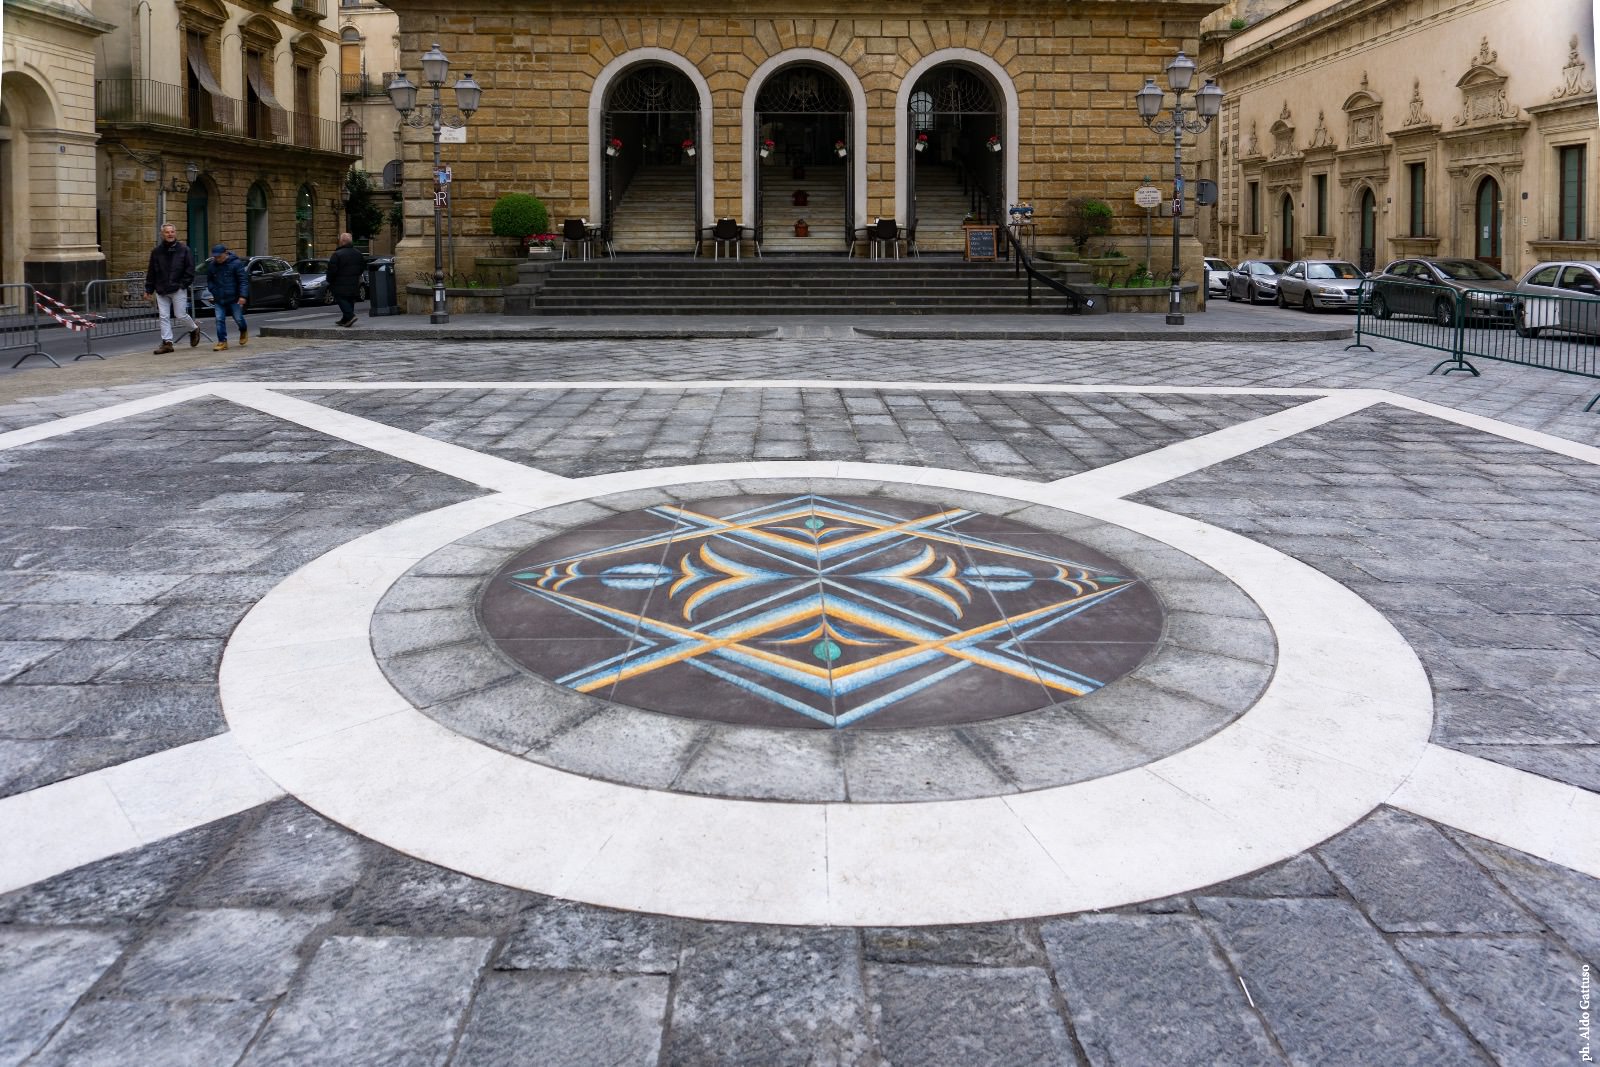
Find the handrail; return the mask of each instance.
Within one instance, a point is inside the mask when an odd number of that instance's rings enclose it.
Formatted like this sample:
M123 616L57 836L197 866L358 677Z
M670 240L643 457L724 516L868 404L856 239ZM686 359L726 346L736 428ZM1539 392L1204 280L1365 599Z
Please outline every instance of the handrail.
M1015 234L1007 227L997 225L996 229L1002 232L1015 257L1014 275L1025 271L1028 278L1028 302L1031 306L1033 299L1033 283L1036 279L1042 284L1068 298L1070 312L1076 314L1094 306L1093 297L1085 298L1058 280L1040 271L1034 266Z

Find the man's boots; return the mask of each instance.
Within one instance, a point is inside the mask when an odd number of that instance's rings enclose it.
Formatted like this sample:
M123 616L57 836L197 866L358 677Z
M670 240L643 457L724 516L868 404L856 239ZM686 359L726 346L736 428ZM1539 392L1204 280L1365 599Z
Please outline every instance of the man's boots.
M164 341L153 351L156 355L171 353L175 350L172 341Z

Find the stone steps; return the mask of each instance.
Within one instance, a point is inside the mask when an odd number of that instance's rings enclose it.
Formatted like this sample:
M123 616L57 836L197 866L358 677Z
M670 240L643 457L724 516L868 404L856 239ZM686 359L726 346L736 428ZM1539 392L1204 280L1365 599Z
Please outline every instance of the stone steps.
M612 221L613 244L618 253L689 252L693 250L695 238L695 168L687 165L643 167L638 171L617 206Z

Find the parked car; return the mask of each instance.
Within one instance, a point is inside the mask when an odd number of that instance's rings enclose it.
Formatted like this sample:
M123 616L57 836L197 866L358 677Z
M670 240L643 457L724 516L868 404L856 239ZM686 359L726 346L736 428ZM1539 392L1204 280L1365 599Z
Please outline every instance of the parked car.
M1204 257L1204 263L1208 293L1222 295L1227 292L1228 282L1228 275L1232 269L1223 259L1212 257Z
M1459 258L1421 258L1394 261L1375 277L1371 290L1370 303L1371 313L1380 320L1395 314L1411 314L1431 317L1441 326L1454 326L1456 305L1462 293L1466 294L1465 308L1467 320L1511 322L1513 317L1515 283L1497 269L1478 260Z
M1299 307L1308 312L1321 308L1352 309L1359 307L1361 285L1365 275L1353 264L1346 261L1317 259L1296 261L1289 266L1278 280L1277 301L1280 307Z
M1526 297L1517 300L1515 324L1518 334L1527 337L1536 337L1545 330L1594 335L1600 335L1600 298L1600 272L1600 263L1580 261L1538 263L1527 271L1516 287L1517 293ZM1560 299L1539 300L1540 296Z
M302 301L302 290L298 273L289 262L270 256L252 256L245 260L250 289L247 306L250 311L270 307L298 308ZM213 261L208 259L197 267L196 284L203 287L205 279L205 271ZM213 306L209 293L202 289L198 301L199 306L208 309Z
M1227 297L1229 301L1244 300L1251 303L1276 301L1278 278L1289 265L1286 260L1244 260L1228 275Z
M302 303L310 305L325 305L333 303L333 296L326 282L327 259L308 259L297 261L293 267L299 275Z

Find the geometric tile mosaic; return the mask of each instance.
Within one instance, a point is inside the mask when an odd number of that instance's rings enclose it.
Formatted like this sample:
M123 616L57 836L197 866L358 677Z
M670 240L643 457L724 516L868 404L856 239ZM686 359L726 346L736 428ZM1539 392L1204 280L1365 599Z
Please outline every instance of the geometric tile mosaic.
M480 622L499 647L518 664L563 686L610 701L677 715L772 727L879 729L978 721L1022 713L1091 693L1132 670L1153 649L1162 632L1163 610L1150 588L1122 564L1081 544L1016 522L966 509L888 499L801 495L743 497L665 505L613 516L542 541L517 555L485 586L479 605Z

